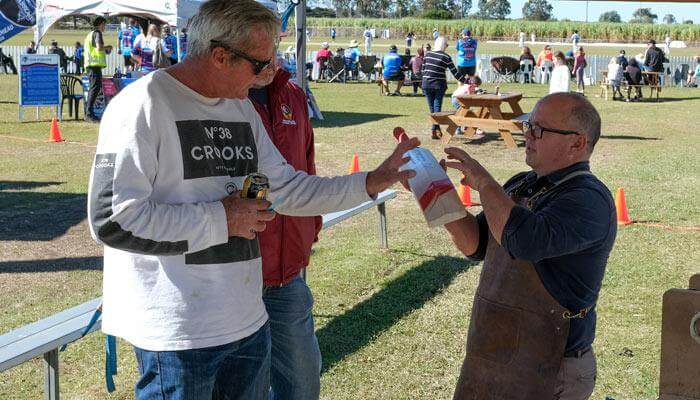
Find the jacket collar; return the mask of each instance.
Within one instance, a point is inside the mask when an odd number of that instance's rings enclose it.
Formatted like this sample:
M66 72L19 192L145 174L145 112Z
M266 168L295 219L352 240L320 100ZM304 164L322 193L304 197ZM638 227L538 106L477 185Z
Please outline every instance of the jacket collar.
M268 95L270 96L279 90L286 85L292 75L284 69L280 67L277 72L272 82L268 88Z
M525 176L526 184L529 186L537 183L537 186L550 184L554 184L571 173L580 170L590 171L590 165L589 161L582 161L552 172L549 174L538 178L537 174L533 171L531 171Z
M589 161L582 161L553 172L545 176L549 183L555 183L563 178L569 174L576 171L590 171L590 165Z

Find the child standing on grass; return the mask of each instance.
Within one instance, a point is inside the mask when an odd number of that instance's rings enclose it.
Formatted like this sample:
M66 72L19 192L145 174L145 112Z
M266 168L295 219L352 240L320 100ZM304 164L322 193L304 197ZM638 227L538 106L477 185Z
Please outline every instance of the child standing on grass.
M619 94L619 99L621 100L625 99L620 90L621 83L623 76L623 71L618 57L612 57L608 66L608 80L613 90L612 99L616 101L616 94Z

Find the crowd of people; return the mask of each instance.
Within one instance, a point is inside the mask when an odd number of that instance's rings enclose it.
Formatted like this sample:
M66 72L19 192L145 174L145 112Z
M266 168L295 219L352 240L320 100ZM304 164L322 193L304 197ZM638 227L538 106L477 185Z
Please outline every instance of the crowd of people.
M614 100L638 101L642 97L640 85L649 84L661 84L665 71L664 63L668 62L667 54L657 46L655 40L649 40L645 52L629 58L624 49L620 50L618 55L611 58L605 72L607 79L606 83L612 87ZM588 65L584 48L580 46L565 53L560 51L554 53L550 45L545 45L536 58L528 46L523 46L519 58L520 63L527 62L539 69L543 75L549 77L550 93L570 91L570 80L574 79L577 93L584 94L585 84L585 72ZM692 86L695 81L694 77L698 72L696 65L696 70L688 71L687 85ZM659 74L657 78L644 77L643 70ZM524 75L525 82L532 82L534 69L529 73ZM629 88L626 99L621 90L622 85ZM650 81L650 79L658 79L658 81ZM571 40L578 44L578 40Z

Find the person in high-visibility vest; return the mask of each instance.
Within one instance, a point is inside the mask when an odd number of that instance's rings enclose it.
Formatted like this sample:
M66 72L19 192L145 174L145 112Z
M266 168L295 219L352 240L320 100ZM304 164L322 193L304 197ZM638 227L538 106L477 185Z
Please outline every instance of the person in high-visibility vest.
M86 101L86 111L85 120L95 122L100 119L94 114L94 105L97 97L102 89L102 68L106 68L106 54L111 52L113 46L104 46L103 33L105 29L106 21L105 17L97 17L93 22L93 31L88 34L84 41L84 63L87 75L89 79L89 89Z

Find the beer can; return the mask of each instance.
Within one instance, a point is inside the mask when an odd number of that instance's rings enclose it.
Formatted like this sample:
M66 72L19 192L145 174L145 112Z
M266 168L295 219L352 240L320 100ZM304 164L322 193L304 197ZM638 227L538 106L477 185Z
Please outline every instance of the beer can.
M269 182L268 178L264 175L259 173L252 173L247 176L244 180L241 195L244 198L265 200L269 191Z

